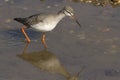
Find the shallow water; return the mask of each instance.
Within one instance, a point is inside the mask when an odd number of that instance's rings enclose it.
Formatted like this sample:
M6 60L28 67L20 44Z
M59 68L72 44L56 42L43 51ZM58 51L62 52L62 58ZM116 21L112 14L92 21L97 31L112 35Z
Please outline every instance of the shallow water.
M113 8L112 6L108 5L105 7L95 7L94 5L81 3L77 3L71 2L67 0L47 0L42 2L39 0L34 1L32 0L9 0L9 2L5 2L4 0L1 0L0 3L0 37L0 80L59 80L63 79L64 80L69 79L64 76L64 75L44 70L41 70L41 68L35 66L28 61L25 60L17 56L23 54L23 51L26 45L24 41L24 37L21 32L20 29L22 25L22 24L18 23L15 21L13 21L13 18L18 17L23 17L42 12L52 13L56 13L57 12L64 7L64 6L69 5L73 7L75 11L75 14L79 22L80 22L82 26L81 30L75 22L67 17L62 20L53 31L47 33L46 42L47 40L48 47L48 51L52 53L52 54L56 56L59 62L67 73L68 73L72 76L77 74L83 67L85 67L83 71L81 73L78 78L80 80L119 80L120 78L120 63L119 65L120 57L120 31L119 22L120 12L119 7ZM40 53L44 49L43 46L40 41L41 33L36 32L30 29L27 32L32 40L31 44L29 45L27 49L27 53L32 53L36 52Z

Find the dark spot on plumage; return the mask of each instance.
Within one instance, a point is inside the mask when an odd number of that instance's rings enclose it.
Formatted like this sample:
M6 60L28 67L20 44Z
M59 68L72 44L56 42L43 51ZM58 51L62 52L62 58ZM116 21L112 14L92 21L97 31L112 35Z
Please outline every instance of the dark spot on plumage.
M35 15L34 15L27 17L27 21L26 21L29 25L33 25L39 23L39 22L43 22L44 16L41 16L41 14L37 14Z
M40 22L43 22L43 20L38 18L40 17L38 16L30 16L29 18L28 16L27 23L31 25L32 25L36 24Z

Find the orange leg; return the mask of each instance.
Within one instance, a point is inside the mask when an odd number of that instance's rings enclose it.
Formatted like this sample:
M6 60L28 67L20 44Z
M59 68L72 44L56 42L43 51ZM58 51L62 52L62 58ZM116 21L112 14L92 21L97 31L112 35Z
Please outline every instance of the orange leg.
M47 45L45 39L46 36L44 32L42 35L42 40L41 38L42 44L43 44L45 49L47 48Z
M27 42L30 43L30 39L26 33L25 30L27 27L25 26L24 25L21 29L21 30L25 37Z

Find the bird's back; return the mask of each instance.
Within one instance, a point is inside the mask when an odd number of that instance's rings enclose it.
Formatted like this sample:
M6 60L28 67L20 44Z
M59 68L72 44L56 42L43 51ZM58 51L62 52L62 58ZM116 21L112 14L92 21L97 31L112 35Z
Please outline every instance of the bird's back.
M23 24L27 26L30 26L36 24L40 22L44 22L43 21L46 17L47 14L45 14L39 13L41 14L36 14L28 17L22 18L14 18L14 20Z

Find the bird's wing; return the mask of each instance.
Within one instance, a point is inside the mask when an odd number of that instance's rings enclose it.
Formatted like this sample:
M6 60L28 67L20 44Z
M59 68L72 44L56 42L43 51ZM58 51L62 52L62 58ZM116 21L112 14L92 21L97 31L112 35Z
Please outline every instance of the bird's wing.
M46 14L45 14L39 13L41 14L37 14L27 17L27 18L26 22L30 25L32 25L36 24L40 22L43 22L46 17L47 17Z

